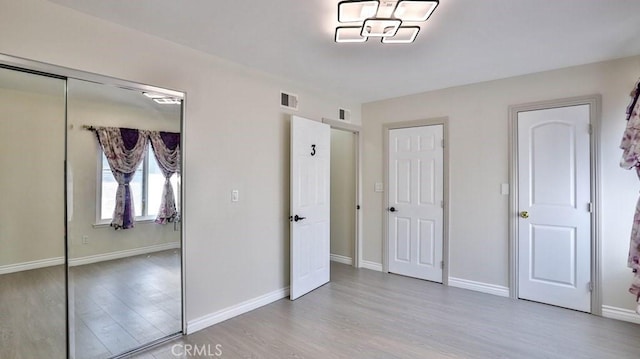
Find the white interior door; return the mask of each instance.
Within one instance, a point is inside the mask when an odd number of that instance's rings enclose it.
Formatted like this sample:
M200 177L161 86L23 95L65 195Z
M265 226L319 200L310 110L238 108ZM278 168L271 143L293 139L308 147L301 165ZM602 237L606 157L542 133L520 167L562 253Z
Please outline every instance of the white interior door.
M526 299L587 312L591 309L590 281L591 253L591 196L590 133L590 105L581 105L522 112L518 113L518 205L519 209L518 238L518 269L519 297Z
M389 272L442 283L443 233L443 125L427 126L389 130L389 176L389 184L388 197L389 201L388 234Z
M290 231L291 235L290 250L291 273L290 284L290 299L293 300L329 282L330 276L330 125L294 116L291 123L291 224Z

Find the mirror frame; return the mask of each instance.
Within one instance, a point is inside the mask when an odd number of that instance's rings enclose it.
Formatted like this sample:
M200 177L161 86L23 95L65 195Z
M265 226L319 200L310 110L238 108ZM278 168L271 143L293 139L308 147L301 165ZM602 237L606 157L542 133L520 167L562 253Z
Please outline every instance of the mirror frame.
M117 355L115 358L126 356L145 350L160 343L166 342L185 335L187 331L186 324L186 253L185 236L186 230L185 201L186 185L185 177L186 167L185 157L186 113L187 95L185 91L174 90L98 74L9 55L0 53L0 66L6 68L45 76L79 80L136 91L158 93L177 98L182 99L180 124L181 138L181 180L182 184L180 190L181 212L180 235L181 257L181 298L182 302L181 315L181 331L175 335L163 338L146 344L142 346ZM67 185L65 180L65 217L65 230L64 234L65 256L65 312L67 330L66 337L66 348L67 358L70 358L69 325L69 308L68 253L67 242L68 238L67 227ZM66 106L67 88L65 84L65 124L66 122Z

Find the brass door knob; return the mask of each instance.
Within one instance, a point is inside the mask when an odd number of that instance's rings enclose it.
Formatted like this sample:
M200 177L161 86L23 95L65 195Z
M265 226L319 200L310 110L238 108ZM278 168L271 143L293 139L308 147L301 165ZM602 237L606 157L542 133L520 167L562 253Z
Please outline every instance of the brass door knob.
M527 211L523 211L521 212L520 213L520 217L525 219L529 218L529 213Z

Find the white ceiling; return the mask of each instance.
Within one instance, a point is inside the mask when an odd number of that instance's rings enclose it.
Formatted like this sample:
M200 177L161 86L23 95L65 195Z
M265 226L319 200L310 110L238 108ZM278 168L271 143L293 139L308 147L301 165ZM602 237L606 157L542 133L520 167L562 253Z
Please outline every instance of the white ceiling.
M284 78L347 97L352 100L366 102L437 89L640 54L640 0L440 0L440 5L423 28L414 44L406 45L384 45L373 39L363 44L338 44L333 41L338 0L184 0L50 0L97 17L151 34Z

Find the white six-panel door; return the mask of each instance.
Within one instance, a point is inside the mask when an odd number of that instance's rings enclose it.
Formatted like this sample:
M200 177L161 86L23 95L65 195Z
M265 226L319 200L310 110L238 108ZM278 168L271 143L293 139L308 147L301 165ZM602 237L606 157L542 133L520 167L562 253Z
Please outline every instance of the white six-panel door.
M290 278L290 299L293 300L330 281L330 125L294 116L291 123L291 168L290 197L291 201L290 256L291 269Z
M590 311L591 223L590 204L591 200L590 135L590 105L579 105L558 108L519 112L517 117L518 135L518 234L518 294L521 298L588 312Z
M389 272L442 283L443 230L443 125L427 126L389 130L388 154L389 158L388 171L389 186L388 193L389 210L388 217L388 266Z

